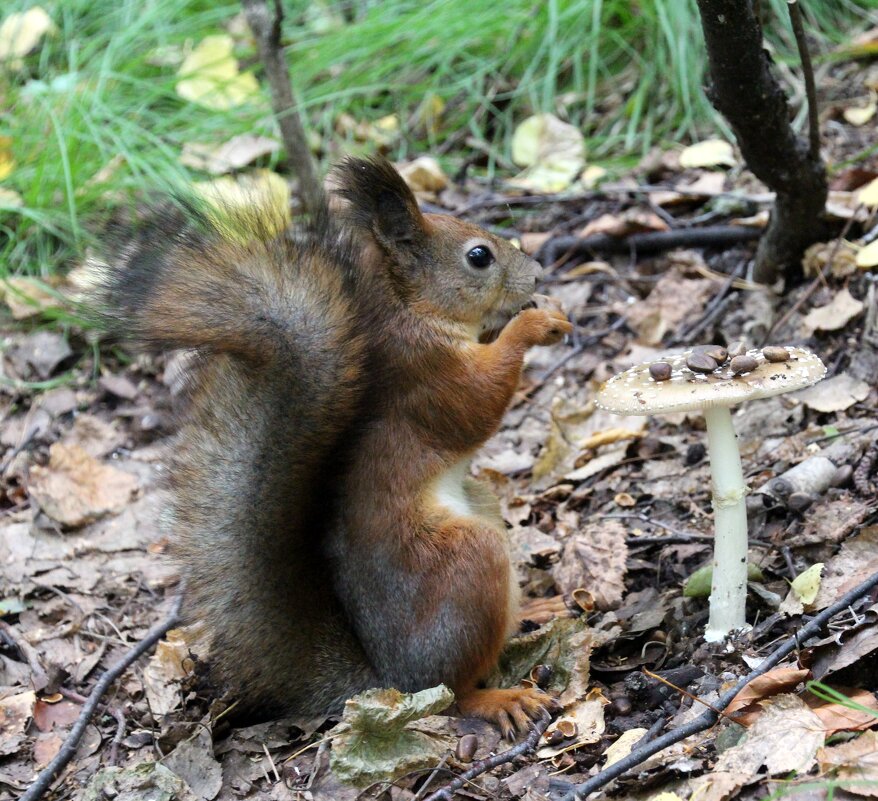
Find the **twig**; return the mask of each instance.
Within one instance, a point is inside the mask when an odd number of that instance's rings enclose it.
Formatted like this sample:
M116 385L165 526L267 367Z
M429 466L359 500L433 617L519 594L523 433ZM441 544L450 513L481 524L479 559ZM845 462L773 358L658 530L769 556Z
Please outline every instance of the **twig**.
M633 513L611 513L599 515L597 519L635 519L647 524L661 528L671 533L680 542L691 542L695 541L714 542L714 536L705 534L684 532L666 523L652 519L645 514ZM670 542L671 537L656 537L652 538L642 537L628 537L629 544L645 544L651 540L666 542Z
M246 19L256 39L269 84L273 110L279 125L286 152L298 176L300 195L305 211L312 215L325 207L325 197L308 144L303 122L293 95L288 69L281 46L281 26L283 19L283 10L281 0L274 0L275 12L272 21L265 0L242 0Z
M542 263L555 262L555 254L569 251L570 255L598 253L630 253L641 254L658 252L678 247L723 247L759 239L762 234L762 230L741 226L725 225L699 228L679 229L665 231L638 233L622 238L604 234L599 234L583 238L574 236L558 236L547 241L536 254L536 259Z
M444 787L428 796L424 801L451 801L453 793L475 778L503 764L510 762L516 757L534 749L551 721L550 715L545 715L541 720L537 721L525 740L505 751L477 762L468 770L456 778Z
M812 63L803 26L801 7L798 0L787 0L788 9L792 27L800 59L807 99L809 126L809 156L816 160L819 156L820 143L818 110L815 80Z
M36 780L20 798L19 801L36 801L40 798L63 768L68 764L75 754L79 743L100 701L113 682L123 674L127 668L161 639L167 632L178 624L182 593L177 596L167 618L151 628L145 637L126 654L113 665L98 679L80 713L78 718L59 751L49 764L40 772Z
M581 784L575 785L568 782L553 782L554 788L566 792L559 801L576 801L599 789L656 753L694 734L709 728L717 722L719 715L713 709L709 709L690 722L657 738L643 747L637 748L625 757ZM800 646L802 642L819 633L828 621L878 585L878 573L875 573L811 620L761 662L758 667L739 680L737 684L722 695L715 704L715 710L724 710L738 693L750 682L769 671Z

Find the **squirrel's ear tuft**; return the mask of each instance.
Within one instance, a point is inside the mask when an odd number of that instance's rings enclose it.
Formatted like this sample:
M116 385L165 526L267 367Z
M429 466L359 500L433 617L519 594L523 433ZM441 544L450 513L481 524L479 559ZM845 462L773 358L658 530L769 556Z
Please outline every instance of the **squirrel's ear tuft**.
M415 246L426 234L424 220L414 195L390 162L382 157L367 160L348 157L336 167L331 178L335 193L346 201L344 211L345 216L354 224L371 232L381 246L392 253Z

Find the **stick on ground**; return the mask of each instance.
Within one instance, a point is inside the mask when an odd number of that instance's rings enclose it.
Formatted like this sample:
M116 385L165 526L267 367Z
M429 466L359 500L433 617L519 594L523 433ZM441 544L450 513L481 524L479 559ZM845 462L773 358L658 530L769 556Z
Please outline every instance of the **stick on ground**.
M691 735L709 728L717 722L719 715L745 686L774 667L783 659L802 645L804 641L819 633L832 617L844 611L852 604L878 585L878 572L847 593L835 603L816 616L762 661L759 666L742 678L737 684L722 695L713 707L688 723L655 739L643 746L633 750L625 757L581 784L575 785L569 782L554 782L552 788L563 793L559 801L579 801L643 762L651 756Z
M53 759L40 773L35 781L21 797L18 801L36 801L41 798L56 777L74 756L79 743L100 701L114 681L122 675L128 667L160 640L167 632L178 624L182 593L175 600L170 613L166 619L152 627L144 638L104 673L96 683L82 709L78 718L59 751Z

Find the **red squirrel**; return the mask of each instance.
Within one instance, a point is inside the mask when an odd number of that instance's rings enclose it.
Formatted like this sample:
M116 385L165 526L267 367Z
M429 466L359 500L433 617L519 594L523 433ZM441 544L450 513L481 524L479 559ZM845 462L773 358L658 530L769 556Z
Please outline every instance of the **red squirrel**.
M541 269L513 245L471 224L445 215L422 214L411 191L387 160L347 159L335 169L333 211L319 214L305 239L265 238L256 225L249 240L227 235L211 216L193 212L185 222L162 220L138 234L103 270L102 304L132 339L153 347L191 349L198 355L189 382L187 410L172 453L170 518L174 552L186 578L184 613L200 634L213 677L253 714L338 712L348 697L374 686L413 691L444 683L453 689L461 712L496 722L508 737L553 706L552 698L535 688L489 689L481 687L518 619L518 589L498 502L486 485L469 476L469 460L496 430L519 382L524 354L531 346L556 344L572 327L557 309L528 308ZM495 340L483 343L486 332L501 328Z

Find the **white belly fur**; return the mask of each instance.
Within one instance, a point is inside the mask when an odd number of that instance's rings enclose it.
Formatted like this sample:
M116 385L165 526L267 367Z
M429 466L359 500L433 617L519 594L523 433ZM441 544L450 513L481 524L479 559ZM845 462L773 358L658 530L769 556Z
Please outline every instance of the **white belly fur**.
M440 476L436 483L434 493L437 504L446 507L453 515L464 516L472 516L474 512L471 506L470 501L463 484L469 473L470 460L463 460L455 465Z

